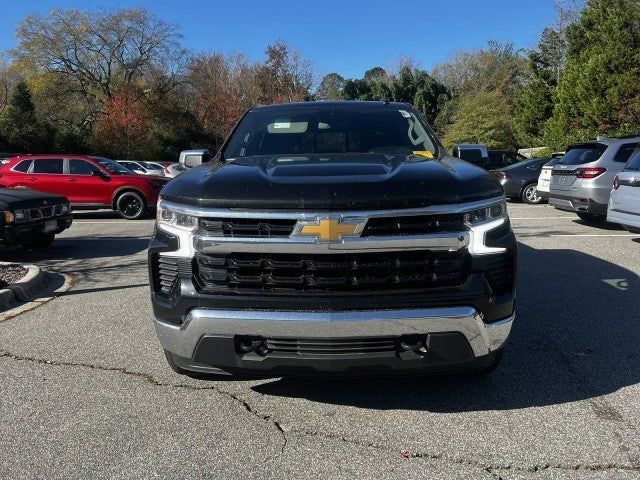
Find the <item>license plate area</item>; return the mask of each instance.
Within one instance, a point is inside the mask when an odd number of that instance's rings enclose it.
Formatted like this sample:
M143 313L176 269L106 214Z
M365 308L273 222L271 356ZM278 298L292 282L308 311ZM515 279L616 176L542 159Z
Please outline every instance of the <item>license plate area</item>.
M48 220L50 221L46 221L43 228L43 232L45 233L49 233L54 231L58 229L58 224L56 220Z

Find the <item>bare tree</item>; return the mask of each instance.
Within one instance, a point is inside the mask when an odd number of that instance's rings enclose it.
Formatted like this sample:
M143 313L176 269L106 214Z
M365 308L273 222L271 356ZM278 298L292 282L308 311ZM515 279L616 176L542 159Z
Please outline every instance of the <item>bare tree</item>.
M15 59L29 67L31 71L49 75L61 85L59 93L80 97L87 106L87 121L92 121L102 110L107 99L120 89L132 84L140 85L168 91L175 86L186 65L187 53L180 45L180 35L175 25L155 17L147 9L136 9L91 11L53 9L46 16L34 15L27 16L17 29L18 46L12 53Z
M553 0L554 9L555 9L557 17L556 22L556 29L560 32L564 32L567 26L578 21L581 13L585 6L585 0Z

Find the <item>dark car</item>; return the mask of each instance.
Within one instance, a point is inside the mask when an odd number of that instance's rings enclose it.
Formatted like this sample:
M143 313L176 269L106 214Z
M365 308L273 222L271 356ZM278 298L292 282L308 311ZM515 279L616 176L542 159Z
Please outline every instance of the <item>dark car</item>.
M256 107L246 113L214 159L180 174L160 192L156 228L149 247L150 286L156 331L169 363L176 372L189 375L226 372L258 375L389 375L463 371L488 372L498 365L515 317L516 240L509 224L502 187L486 170L449 155L418 111L406 103L349 101L294 103ZM196 164L202 154L188 162Z
M486 168L489 170L500 169L521 162L529 159L516 151L508 150L488 150L488 163Z
M542 159L535 159L523 161L500 169L492 170L490 173L499 180L503 187L506 197L513 199L522 199L525 203L532 204L538 204L542 202L543 198L537 194L536 188L541 169L550 159L546 158Z
M0 220L0 244L7 246L21 245L28 249L48 247L53 241L55 236L71 226L72 222L69 202L65 197L28 189L16 189L0 188L0 209L2 214Z

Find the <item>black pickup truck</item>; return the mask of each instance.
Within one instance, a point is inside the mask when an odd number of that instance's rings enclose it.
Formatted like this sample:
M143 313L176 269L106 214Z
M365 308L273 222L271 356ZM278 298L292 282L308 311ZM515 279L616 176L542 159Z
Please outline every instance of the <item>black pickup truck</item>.
M60 233L71 226L72 220L69 203L66 197L27 189L16 189L0 188L0 244L7 246L21 245L28 249L38 249L48 247L53 241L56 234Z
M514 320L516 259L516 246L500 184L484 170L449 155L419 113L409 104L382 102L307 102L256 107L247 112L214 158L172 180L161 192L155 231L148 251L151 293L156 330L170 366L178 373L193 375L225 373L260 375L389 375L464 371L489 372L499 363Z

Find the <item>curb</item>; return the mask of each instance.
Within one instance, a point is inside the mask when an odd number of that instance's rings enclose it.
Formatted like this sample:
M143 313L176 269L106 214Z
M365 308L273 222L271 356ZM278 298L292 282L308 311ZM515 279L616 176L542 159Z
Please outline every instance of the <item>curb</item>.
M27 269L26 275L19 281L0 290L0 311L4 311L10 308L19 302L28 302L34 299L37 293L41 291L45 286L47 282L47 277L44 271L36 265L27 264L22 266ZM0 264L9 265L16 263L4 262L0 262Z
M73 273L64 274L42 271L43 275L45 276L44 285L41 290L34 293L32 299L26 302L17 302L14 295L14 303L3 309L3 306L0 302L0 323L4 321L9 320L17 316L47 303L52 300L61 296L76 285L78 281L77 275ZM12 290L4 289L6 290L13 294Z

